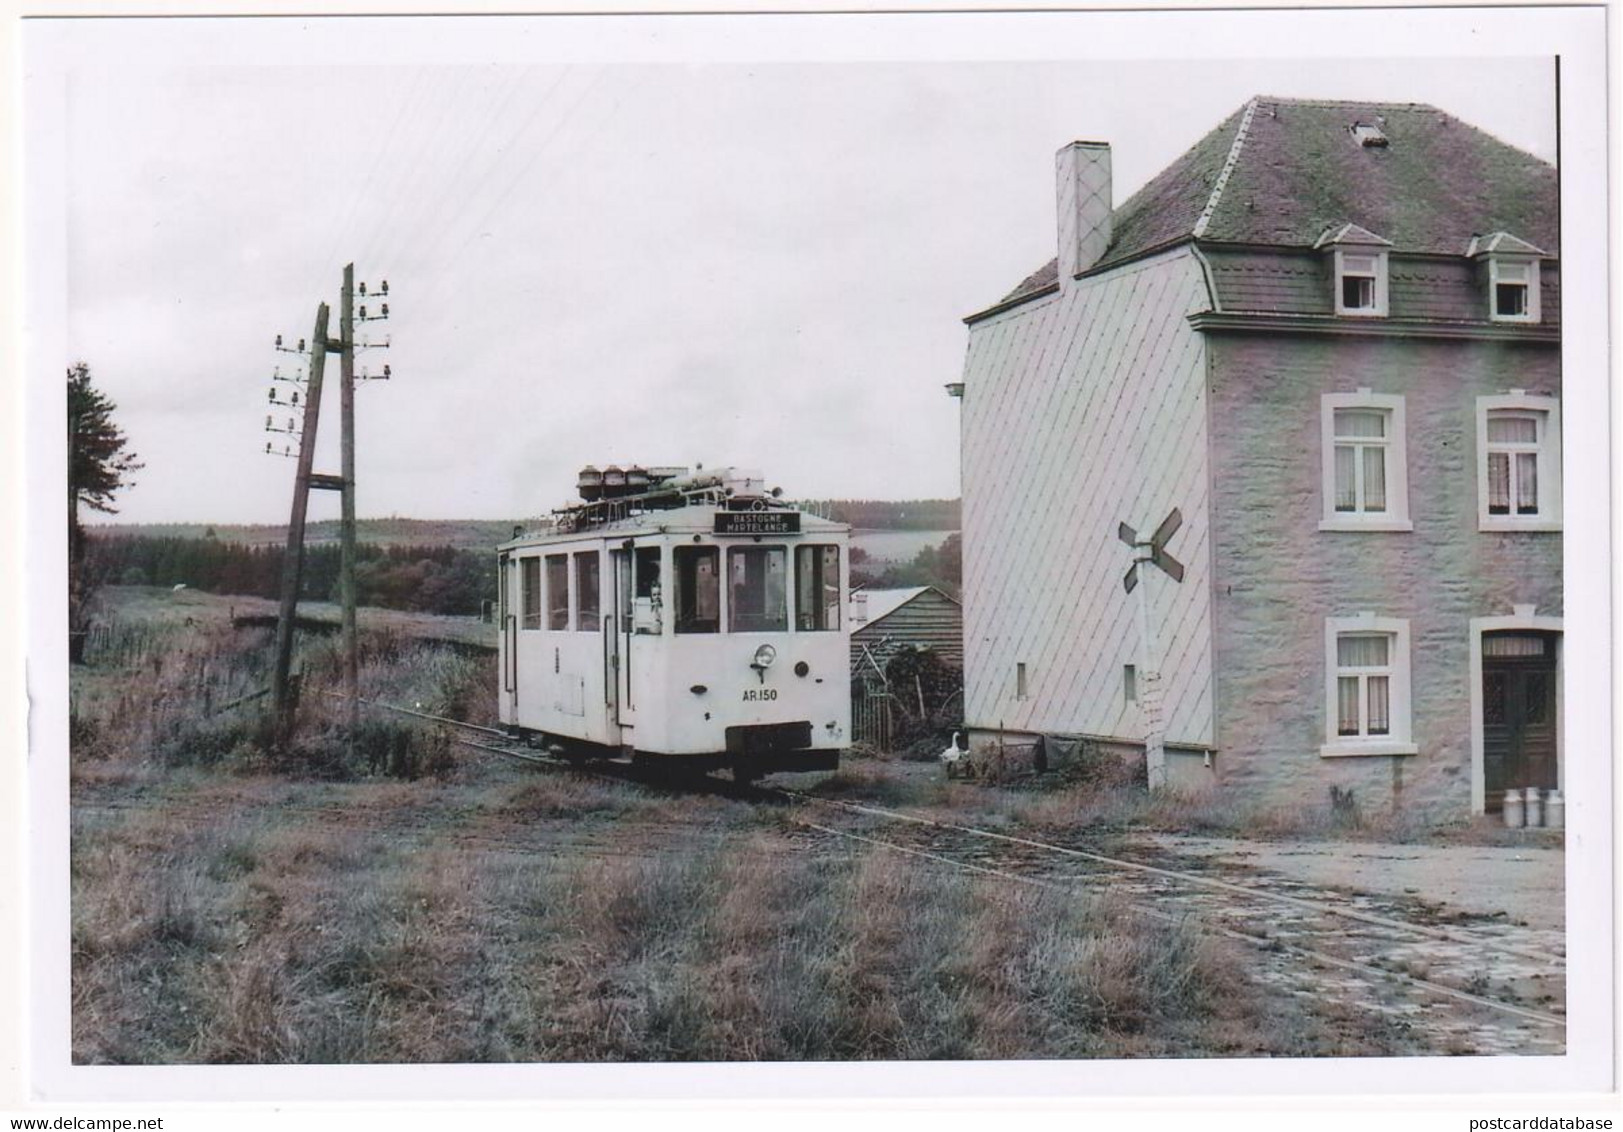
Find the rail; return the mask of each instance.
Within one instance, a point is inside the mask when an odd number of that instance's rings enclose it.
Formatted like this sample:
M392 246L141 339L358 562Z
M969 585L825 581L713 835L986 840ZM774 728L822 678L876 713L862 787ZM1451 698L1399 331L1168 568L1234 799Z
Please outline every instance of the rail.
M1564 956L1531 951L1436 928L1107 855L875 806L826 798L780 787L728 786L726 796L748 800L779 798L799 804L830 807L891 821L939 829L1064 856L1299 910L1558 967L1564 963ZM1566 1017L1481 995L1453 985L1385 967L1379 968L1283 940L1265 931L1252 932L1226 925L1209 925L1209 929L1229 938L1293 954L1335 968L1383 978L1551 1027L1565 1028ZM993 876L1026 886L1072 891L1077 884L1026 876L798 818L797 824L821 833L948 865L963 871ZM532 764L617 782L670 788L671 782L646 782L626 775L586 769L576 762L457 737L458 744ZM361 697L361 704L448 726L511 739L507 732ZM1139 902L1128 902L1134 911L1165 922L1177 922L1181 917Z

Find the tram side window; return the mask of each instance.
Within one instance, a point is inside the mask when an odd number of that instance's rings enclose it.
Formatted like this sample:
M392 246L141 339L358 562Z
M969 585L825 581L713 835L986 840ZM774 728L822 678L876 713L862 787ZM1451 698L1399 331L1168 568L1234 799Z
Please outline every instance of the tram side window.
M600 629L600 559L596 550L574 554L577 610L577 630L595 632Z
M538 630L541 626L541 590L540 559L535 557L521 559L522 620L521 628L528 630Z
M831 545L811 545L796 547L796 631L837 631L840 627L840 598L839 547Z
M549 555L546 559L547 605L547 629L552 630L568 630L569 623L568 555Z
M674 549L675 596L675 633L719 633L720 568L719 548L712 546L682 546Z
M786 596L786 553L783 547L751 547L729 547L728 561L729 581L729 632L785 631L787 627Z

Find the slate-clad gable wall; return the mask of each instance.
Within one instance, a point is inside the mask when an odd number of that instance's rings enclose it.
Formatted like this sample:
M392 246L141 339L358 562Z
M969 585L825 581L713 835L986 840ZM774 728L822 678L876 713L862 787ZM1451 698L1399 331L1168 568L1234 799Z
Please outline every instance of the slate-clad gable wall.
M1400 790L1403 804L1448 816L1469 812L1471 801L1469 619L1510 613L1513 603L1535 603L1541 615L1560 616L1562 553L1559 533L1485 533L1477 530L1476 398L1518 388L1533 393L1560 394L1559 354L1555 346L1494 342L1224 334L1211 336L1212 509L1218 769L1221 785L1273 803L1324 804L1329 784L1351 786L1364 809L1385 807ZM1320 758L1325 731L1324 619L1365 612L1410 620L1414 756ZM1359 388L1405 395L1411 533L1322 532L1320 395Z
M1149 531L1176 505L1185 521L1168 548L1188 569L1181 586L1157 573L1149 582L1162 638L1168 742L1207 746L1212 730L1205 367L1201 337L1189 327L1186 316L1209 306L1201 268L1183 249L1070 284L1060 292L971 325L965 372L963 459L965 706L970 727L1131 738L1141 735L1137 707L1122 698L1122 665L1139 661L1134 600L1121 587L1132 554L1116 537L1119 521ZM1016 665L1027 665L1028 697L1016 697Z

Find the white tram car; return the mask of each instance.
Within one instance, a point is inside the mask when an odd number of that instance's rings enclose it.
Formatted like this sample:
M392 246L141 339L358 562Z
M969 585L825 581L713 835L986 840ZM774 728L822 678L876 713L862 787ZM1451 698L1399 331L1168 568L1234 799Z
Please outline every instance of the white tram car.
M583 469L579 484L582 502L559 510L541 530L517 536L499 547L500 721L511 733L571 758L618 757L703 771L725 768L744 781L775 771L834 769L850 735L849 630L841 611L848 584L848 527L801 511L764 492L759 474L732 469L690 475L682 468L622 469Z

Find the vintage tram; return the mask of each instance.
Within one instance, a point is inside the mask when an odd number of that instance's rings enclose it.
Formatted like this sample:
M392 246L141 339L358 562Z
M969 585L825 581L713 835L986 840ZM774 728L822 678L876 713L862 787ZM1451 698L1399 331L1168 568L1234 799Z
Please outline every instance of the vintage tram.
M849 528L782 503L754 472L610 467L580 472L580 502L556 511L548 522L499 546L500 721L509 732L566 758L628 758L635 762L697 773L724 768L744 782L775 771L834 769L850 733L849 629L841 607L847 588Z

